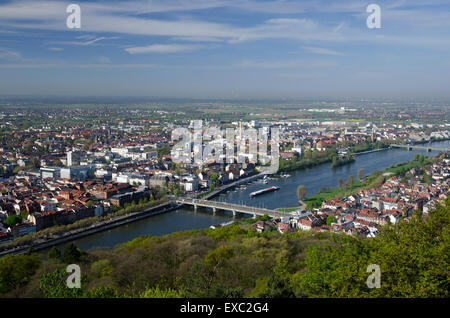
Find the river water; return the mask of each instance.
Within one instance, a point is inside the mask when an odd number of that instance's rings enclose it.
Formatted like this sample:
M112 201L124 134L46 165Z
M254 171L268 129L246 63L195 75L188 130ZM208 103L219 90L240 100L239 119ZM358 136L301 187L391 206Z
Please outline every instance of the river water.
M236 189L223 194L213 199L233 203L240 203L251 206L263 207L273 209L280 207L293 207L298 205L296 190L298 185L303 184L307 191L307 196L315 194L323 187L331 188L337 186L339 178L345 181L352 174L356 179L358 169L362 168L365 176L376 170L382 170L398 162L411 160L417 153L425 155L436 155L435 151L428 153L424 150L389 149L388 150L364 154L356 157L356 161L348 165L332 169L328 163L313 168L289 172L291 176L287 178L269 178L268 183L264 184L259 180L247 185L245 189ZM184 208L164 214L151 217L116 228L79 239L73 242L83 250L106 247L110 248L145 234L154 235L163 235L174 232L193 229L199 229L230 221L234 218L231 213L218 211L214 214L209 210L199 208L197 212L189 208ZM254 198L249 197L249 193L270 186L279 186L280 190L258 196ZM442 141L429 144L436 147L450 148L450 141Z

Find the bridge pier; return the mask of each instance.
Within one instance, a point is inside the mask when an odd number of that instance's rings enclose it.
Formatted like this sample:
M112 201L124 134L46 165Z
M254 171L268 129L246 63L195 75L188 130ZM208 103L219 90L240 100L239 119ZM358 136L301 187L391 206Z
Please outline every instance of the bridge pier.
M268 209L260 208L250 207L243 205L233 204L229 203L212 201L204 200L193 200L181 199L176 201L177 204L181 204L186 206L188 205L192 206L195 212L201 207L212 209L213 213L216 213L217 210L224 210L232 212L233 218L239 213L249 214L250 217L254 219L258 217L256 216L266 214L273 217L273 211Z

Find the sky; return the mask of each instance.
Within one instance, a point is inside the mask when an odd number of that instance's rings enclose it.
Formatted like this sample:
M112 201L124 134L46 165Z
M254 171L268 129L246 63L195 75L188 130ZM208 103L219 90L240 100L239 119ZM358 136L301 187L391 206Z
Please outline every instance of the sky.
M334 0L199 0L63 1L33 0L29 1L0 1L0 95L79 96L137 96L185 98L279 98L342 97L356 98L393 97L430 98L439 97L450 98L450 0ZM81 9L81 28L68 29L66 21L69 14L65 11L70 3L78 4ZM381 12L381 28L367 28L367 6L373 3L379 5Z

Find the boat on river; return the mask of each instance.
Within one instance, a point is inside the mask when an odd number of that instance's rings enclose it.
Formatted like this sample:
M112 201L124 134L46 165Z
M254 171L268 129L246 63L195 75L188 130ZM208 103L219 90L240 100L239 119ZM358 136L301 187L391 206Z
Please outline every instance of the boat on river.
M262 194L279 190L280 188L276 186L271 186L273 187L270 187L256 191L253 192L249 195L251 198Z

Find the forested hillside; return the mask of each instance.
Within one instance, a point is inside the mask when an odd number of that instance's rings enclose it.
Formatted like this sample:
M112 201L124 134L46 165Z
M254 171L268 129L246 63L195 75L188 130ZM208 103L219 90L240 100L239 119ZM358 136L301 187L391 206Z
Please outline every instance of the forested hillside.
M222 228L181 232L161 237L144 236L110 250L84 252L69 244L62 252L54 248L48 253L31 253L19 256L7 256L0 259L0 296L5 297L449 297L450 198L443 205L438 207L426 217L418 213L409 221L404 221L395 226L386 226L375 239L358 238L342 234L324 233L301 231L294 234L281 234L277 232L257 233L252 224L231 225ZM67 265L73 263L81 265L82 289L68 289L65 284L68 275L65 270ZM378 264L381 270L381 288L368 289L366 283L369 274L366 267L371 264Z

